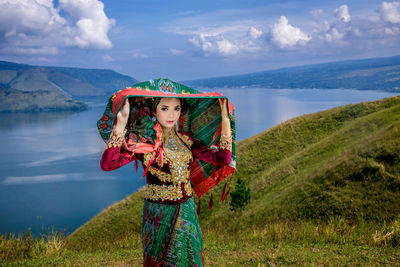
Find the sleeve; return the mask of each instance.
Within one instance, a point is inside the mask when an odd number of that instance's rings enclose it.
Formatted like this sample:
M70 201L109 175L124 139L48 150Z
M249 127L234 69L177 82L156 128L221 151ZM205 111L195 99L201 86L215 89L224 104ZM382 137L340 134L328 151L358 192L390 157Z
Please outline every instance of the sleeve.
M229 139L228 142L228 146L226 141L224 140L220 140L219 150L215 150L211 149L206 146L200 141L194 138L192 138L193 143L191 147L192 153L195 158L214 164L219 165L229 165L229 164L231 160L231 145L229 147ZM230 143L231 144L231 140Z
M125 153L121 153L121 147L125 136L125 132L118 134L113 130L111 133L110 138L103 153L100 163L101 167L104 171L111 171L119 168L131 162L134 158L129 155Z

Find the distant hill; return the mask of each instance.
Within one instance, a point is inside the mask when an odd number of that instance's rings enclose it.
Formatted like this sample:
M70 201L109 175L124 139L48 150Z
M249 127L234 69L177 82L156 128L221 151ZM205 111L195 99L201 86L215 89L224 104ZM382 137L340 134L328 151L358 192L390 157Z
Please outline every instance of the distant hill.
M325 222L337 220L354 225L365 222L373 223L380 222L388 225L400 215L400 96L375 101L343 106L325 111L296 117L237 144L237 171L234 177L234 181L238 178L245 180L251 191L251 202L241 210L231 211L228 203L222 204L215 200L221 192L222 185L214 189L214 209L210 212L203 203L199 220L203 229L217 229L222 232L236 234L246 230L262 229L272 222L304 222L308 221ZM112 247L131 246L140 248L141 218L144 190L140 190L106 209L67 237L66 244L67 248L82 250L108 249Z
M116 91L139 82L128 76L120 74L112 70L96 69L71 68L63 67L52 67L34 66L3 61L0 61L0 87L16 89L23 91L33 91L42 90L54 92L74 98L79 97L104 96L110 95Z
M4 113L25 112L33 112L66 111L80 111L85 110L89 108L86 104L79 101L73 99L67 96L56 93L57 92L38 90L33 92L29 92L6 88L0 88L0 112Z
M185 81L183 83L189 86L214 88L229 87L251 87L274 88L310 88L333 89L339 88L365 90L379 90L393 92L400 92L400 56L365 59L361 60L353 60L300 66L252 73L240 75L212 78L208 79Z
M138 81L128 76L120 74L112 70L92 69L57 67L50 67L34 66L3 61L0 61L0 93L2 98L0 101L0 112L31 112L54 111L74 111L88 109L87 105L76 100L88 97L95 97L108 96L117 91L138 82Z

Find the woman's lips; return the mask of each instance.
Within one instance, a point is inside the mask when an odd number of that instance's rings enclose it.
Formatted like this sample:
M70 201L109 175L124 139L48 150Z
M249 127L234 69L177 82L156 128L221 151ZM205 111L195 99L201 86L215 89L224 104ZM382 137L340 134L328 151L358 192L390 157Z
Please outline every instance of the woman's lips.
M173 123L175 121L167 121L167 123Z

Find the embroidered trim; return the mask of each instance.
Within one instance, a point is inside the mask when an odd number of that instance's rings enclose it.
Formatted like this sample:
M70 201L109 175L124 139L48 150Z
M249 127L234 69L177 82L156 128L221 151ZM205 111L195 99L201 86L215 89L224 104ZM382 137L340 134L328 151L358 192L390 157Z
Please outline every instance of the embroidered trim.
M144 156L144 160L143 162L145 166L149 166L148 165L151 159L155 154L155 152L150 152L152 153L145 153ZM160 168L165 164L167 164L167 162L164 156L162 159L162 166L161 164ZM157 156L154 161L155 162L159 162L159 156ZM150 168L154 168L155 169L154 167L150 166Z
M221 135L221 137L219 143L219 148L221 149L225 149L231 151L232 151L232 137L231 133L227 135Z
M193 157L191 152L186 145L190 147L193 143L188 137L177 132L175 128L165 136L163 147L163 154L161 166L157 167L149 166L149 172L157 177L162 182L172 182L172 185L160 185L148 184L146 187L146 199L155 200L172 200L172 201L181 199L183 195L181 184L183 184L183 188L188 196L192 196L192 189L189 180L190 175L189 164ZM147 167L151 160L154 156L155 152L144 154L144 165ZM168 164L171 173L167 173L161 170L164 164ZM154 160L154 162L159 162L159 155Z
M184 183L184 188L186 192L187 195L190 196L192 195L192 188L190 183L186 183L185 185Z
M105 148L106 149L113 147L121 147L124 139L125 137L126 129L124 129L124 131L120 133L116 133L115 127L111 133L110 137Z
M147 184L146 186L145 195L145 199L152 200L179 200L183 197L183 193L179 185L178 186L172 185L159 185ZM192 190L190 184L185 184L185 190L188 196L192 196Z
M193 142L194 141L190 140L188 136L180 133L178 132L176 132L180 139L185 143L186 143L187 146L190 147L192 146Z
M189 164L193 157L191 152L179 138L176 131L174 129L174 134L170 134L166 144L164 144L164 148L163 152L169 163L171 174L173 181L171 181L175 184L183 182L183 183L187 183L190 175L190 171L188 170Z
M156 175L159 180L163 182L172 182L172 178L171 175L158 169L151 166L150 165L149 171L151 174Z

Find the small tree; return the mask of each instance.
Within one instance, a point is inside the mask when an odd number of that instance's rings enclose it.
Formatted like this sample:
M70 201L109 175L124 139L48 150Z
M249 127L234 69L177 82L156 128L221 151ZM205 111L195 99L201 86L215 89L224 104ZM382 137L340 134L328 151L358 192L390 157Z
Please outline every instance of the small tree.
M250 190L248 186L246 185L245 181L240 178L238 178L238 179L235 186L235 190L229 194L231 198L230 205L230 209L232 210L236 210L237 208L241 208L247 204L250 200Z

